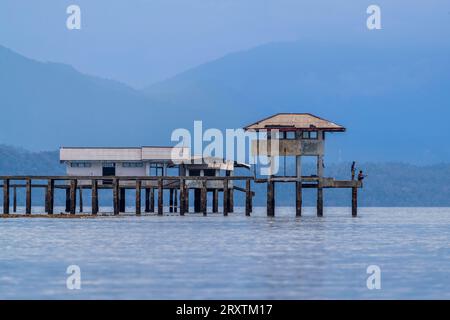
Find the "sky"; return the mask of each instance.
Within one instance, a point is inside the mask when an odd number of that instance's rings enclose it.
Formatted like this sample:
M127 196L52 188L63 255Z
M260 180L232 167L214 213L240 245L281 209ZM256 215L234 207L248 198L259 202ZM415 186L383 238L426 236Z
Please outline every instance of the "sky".
M382 16L382 30L375 31L389 42L396 42L399 38L417 41L418 45L437 45L450 40L450 1L422 0L319 0L311 1L289 0L65 0L43 0L35 1L13 0L0 0L0 44L28 57L42 61L50 61L70 64L81 72L120 81L136 88L142 88L204 63L233 52L240 51L271 42L286 41L310 41L351 43L355 41L368 41L371 32L366 27L367 7L372 4L380 5ZM66 8L73 3L81 8L81 30L68 30L66 26Z

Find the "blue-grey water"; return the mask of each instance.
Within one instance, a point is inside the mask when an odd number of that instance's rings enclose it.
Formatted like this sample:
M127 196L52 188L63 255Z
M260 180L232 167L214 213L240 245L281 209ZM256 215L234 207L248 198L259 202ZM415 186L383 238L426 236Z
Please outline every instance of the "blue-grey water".
M325 208L325 217L317 218L313 208L305 208L302 218L295 218L293 208L277 208L275 219L266 217L264 208L257 208L251 217L245 217L239 208L226 218L219 214L178 216L102 217L91 219L68 219L22 218L0 219L0 298L51 299L313 299L377 299L450 298L450 208L360 208L358 218L351 218L349 208ZM81 270L81 290L69 290L66 286L66 270L69 265L78 265ZM368 265L378 265L381 271L381 289L368 290L366 283Z

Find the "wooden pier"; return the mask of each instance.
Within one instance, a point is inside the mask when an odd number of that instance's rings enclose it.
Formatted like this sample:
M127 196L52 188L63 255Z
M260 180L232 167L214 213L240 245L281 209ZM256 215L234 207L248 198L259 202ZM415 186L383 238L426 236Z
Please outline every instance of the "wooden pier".
M99 190L104 189L112 190L112 199L113 214L118 215L125 212L126 206L125 200L126 190L133 190L135 194L135 214L140 216L142 212L141 193L145 189L144 213L155 213L155 192L157 192L156 207L156 215L163 215L165 208L164 189L169 191L168 209L170 214L177 213L182 216L189 212L189 191L194 189L195 195L199 197L199 207L193 211L208 215L207 197L208 193L212 193L212 213L219 212L219 192L223 194L222 212L225 217L234 209L233 191L242 192L245 196L245 215L250 216L253 209L253 199L255 192L251 190L252 183L267 184L267 217L275 216L275 185L279 183L292 183L295 188L295 200L292 204L296 209L296 216L302 216L302 188L317 188L317 216L323 216L323 189L332 188L344 188L351 189L352 198L351 205L351 215L357 217L357 190L362 187L361 182L354 180L336 180L332 178L307 177L282 177L256 178L252 176L0 176L0 180L3 181L3 213L0 217L16 217L17 207L17 189L25 189L25 214L19 216L32 216L32 199L33 189L45 189L44 212L40 212L38 216L54 216L55 189L65 189L65 213L69 216L75 217L84 216L95 216L99 214ZM85 213L83 191L91 190L91 210L90 214ZM13 192L12 210L14 214L10 214L10 206L11 188ZM241 181L245 187L237 186L231 181ZM218 181L224 187L216 188ZM77 213L77 195L78 197L79 213ZM210 187L214 181L214 187Z

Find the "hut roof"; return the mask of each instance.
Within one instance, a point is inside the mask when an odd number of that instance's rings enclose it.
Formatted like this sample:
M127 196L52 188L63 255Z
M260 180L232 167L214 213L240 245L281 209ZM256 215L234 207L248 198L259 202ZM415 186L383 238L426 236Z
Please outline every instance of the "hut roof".
M311 131L316 130L329 131L342 132L346 130L344 127L332 122L309 113L279 113L266 118L244 127L245 130L265 130L276 129L288 131Z

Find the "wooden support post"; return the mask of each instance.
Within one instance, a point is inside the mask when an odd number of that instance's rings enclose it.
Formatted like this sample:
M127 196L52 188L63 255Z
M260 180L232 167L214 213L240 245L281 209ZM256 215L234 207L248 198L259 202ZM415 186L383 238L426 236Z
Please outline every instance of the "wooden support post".
M125 212L126 210L126 189L124 188L119 188L119 211L121 212Z
M162 179L158 179L158 215L163 215L163 181Z
M141 213L141 180L137 180L136 183L136 198L135 202L136 206L136 215L140 215Z
M174 206L173 211L176 213L178 210L178 194L177 189L174 189Z
M229 201L228 199L229 203L229 212L234 212L234 192L233 188L230 188L229 193Z
M206 180L204 180L203 182L202 180L201 197L200 205L201 207L201 211L205 217L207 214L207 193L206 184Z
M187 186L185 189L186 196L185 194L185 212L188 213L189 211L189 200L190 190Z
M173 204L174 200L173 202L174 198L173 200L174 195L173 190L171 187L169 190L169 212L171 213L173 212L173 208L174 202Z
M13 212L16 213L17 211L17 189L15 186L13 189Z
M32 192L32 183L31 179L27 179L26 182L26 214L31 214L32 206L32 202L31 198Z
M219 193L218 189L214 189L213 192L213 197L212 201L213 201L212 207L212 211L213 213L217 213L218 211L218 205Z
M267 216L273 217L275 214L275 201L274 197L275 189L275 182L269 179L267 182Z
M70 188L66 188L65 191L66 195L65 202L65 211L66 213L70 212Z
M196 213L201 212L201 189L195 188L194 191L194 212Z
M92 206L92 214L95 215L97 214L99 210L98 201L98 181L96 180L92 180L91 185L92 183L92 187L91 191L92 195L91 194Z
M357 216L357 189L356 187L352 187L352 216L355 217Z
M53 214L54 212L54 180L52 179L48 179L47 194L46 198L47 204L47 213L49 214Z
M155 191L153 187L150 190L150 209L149 207L150 211L148 212L154 212L155 206L154 191Z
M319 183L317 190L317 215L318 217L322 217L323 215L323 190L320 180Z
M79 186L79 210L81 214L83 211L83 190L82 186Z
M185 188L186 189L185 181L184 179L180 179L180 215L184 215L186 210L185 207L186 202L185 200L186 192Z
M3 213L5 214L9 214L9 210L10 202L9 200L10 196L9 194L10 190L10 181L9 179L5 179L3 182Z
M228 207L229 203L228 198L229 200L229 188L228 184L229 180L228 179L224 179L223 182L223 215L226 216L228 215L229 209Z
M119 215L120 209L119 193L120 193L119 183L119 179L115 178L113 180L113 207L114 215Z
M296 181L296 216L299 217L301 216L302 212L302 182L303 181L300 180Z
M45 196L44 203L44 212L47 213L49 212L49 208L48 195L48 187L49 186L45 187L45 194L44 198Z
M76 195L77 185L77 181L76 179L72 179L70 182L70 214L75 214L76 212Z
M245 212L246 216L250 216L251 210L251 203L252 199L251 188L251 183L250 179L247 179L246 182L246 210Z
M145 188L145 212L148 213L150 212L150 190L149 188Z

